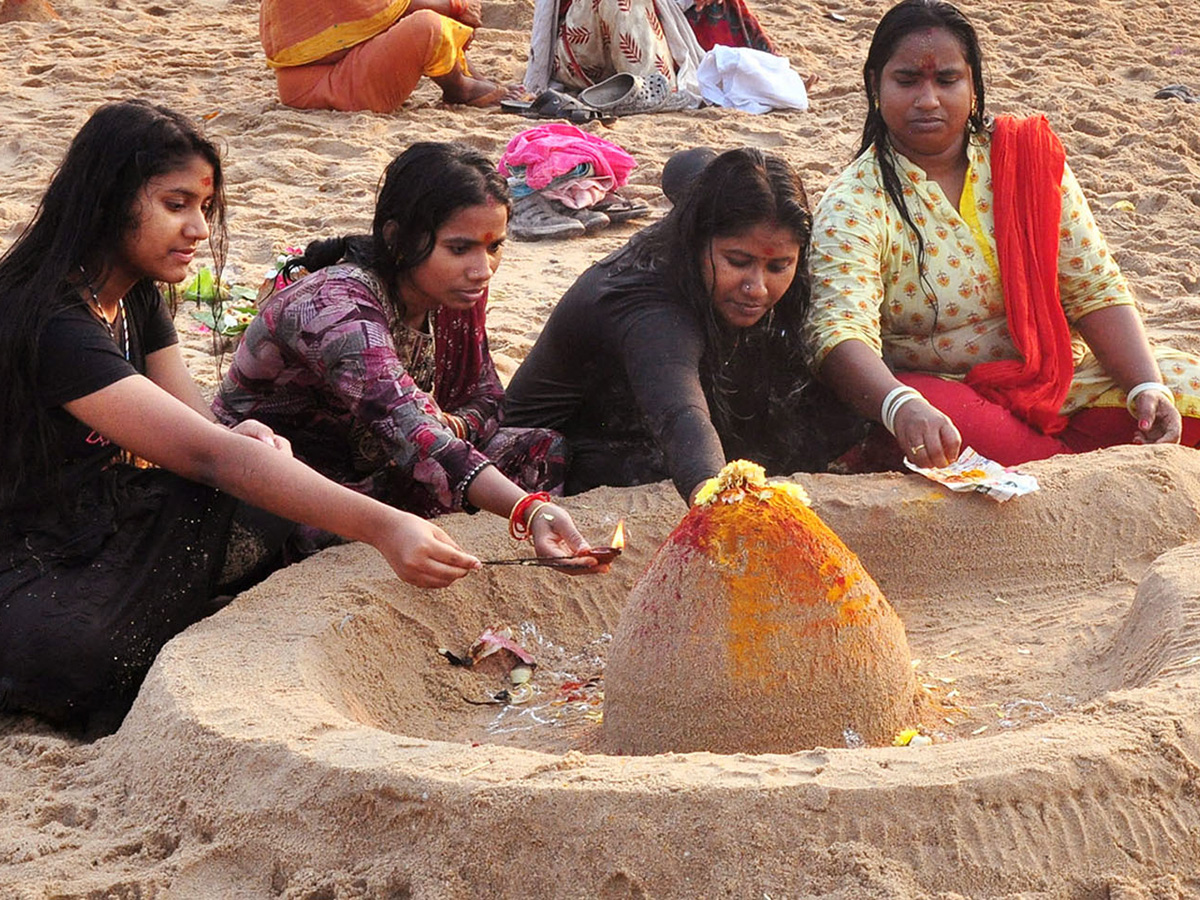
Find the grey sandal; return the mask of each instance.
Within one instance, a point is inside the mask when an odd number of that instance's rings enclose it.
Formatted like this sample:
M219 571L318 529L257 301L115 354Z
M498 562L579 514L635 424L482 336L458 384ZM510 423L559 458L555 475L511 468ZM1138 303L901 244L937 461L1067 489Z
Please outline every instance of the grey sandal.
M655 72L645 77L638 76L628 73L619 73L580 92L579 98L581 102L610 116L617 116L678 110L687 108L689 99L687 95L672 90L668 81L661 73Z
M556 212L574 219L582 223L587 234L591 234L608 226L612 221L608 215L596 207L571 208L556 200L551 202L551 208Z
M587 230L585 224L577 219L556 211L548 198L537 191L514 201L512 214L508 224L508 234L518 241L534 241L551 238L569 238L584 234Z

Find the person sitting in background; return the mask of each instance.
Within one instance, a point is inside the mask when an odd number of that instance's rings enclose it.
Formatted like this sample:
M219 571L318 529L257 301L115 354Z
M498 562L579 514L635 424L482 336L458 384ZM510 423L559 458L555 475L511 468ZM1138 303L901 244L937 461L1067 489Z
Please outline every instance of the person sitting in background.
M827 189L818 205L809 260L814 298L804 330L820 378L863 414L883 424L848 464L857 469L899 466L902 455L920 466L945 466L966 446L1005 465L1125 443L1200 443L1200 359L1148 342L1131 292L1098 228L1058 140L1043 117L992 120L985 115L981 52L974 28L954 6L940 0L903 0L884 15L875 31L863 71L868 110L858 157Z
M291 440L295 454L331 479L396 507L427 517L478 507L512 520L515 509L523 510L521 520L509 523L514 533L530 532L542 555L566 555L587 547L566 511L550 503L549 492L559 493L564 476L562 437L547 429L503 427L500 408L503 392L488 347L484 321L489 281L499 264L510 207L506 181L483 155L462 144L425 142L412 145L389 164L376 202L372 233L317 241L285 265L284 277L301 268L310 273L266 300L245 332L212 406L219 419L227 423L256 418ZM537 496L545 514L522 502L528 493Z
M260 38L269 64L275 71L280 101L296 108L386 112L398 110L416 87L423 74L440 86L445 103L483 107L499 105L507 90L470 73L465 52L481 22L481 0L262 0L260 11Z
M684 9L685 16L702 49L710 50L717 45L736 47L745 47L773 54L778 53L774 43L765 32L754 14L743 0L692 0Z
M704 152L690 153L667 165L673 185L693 181L690 189L674 193L676 204L664 219L632 237L625 247L589 268L558 302L531 351L515 373L504 398L507 423L556 429L568 443L567 494L603 485L638 485L671 478L682 497L690 502L701 485L733 458L751 458L774 474L821 470L857 436L857 423L824 389L811 382L803 357L799 331L809 296L804 266L810 219L800 178L783 159L751 148L720 153L691 178L687 175L708 160Z

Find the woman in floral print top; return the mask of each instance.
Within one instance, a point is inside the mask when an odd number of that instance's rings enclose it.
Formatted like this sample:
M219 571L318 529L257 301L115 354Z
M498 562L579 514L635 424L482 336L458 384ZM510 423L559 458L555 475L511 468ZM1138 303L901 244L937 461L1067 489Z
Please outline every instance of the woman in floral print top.
M463 145L427 142L415 144L389 164L377 202L372 234L313 242L284 268L285 276L300 268L310 273L267 300L245 333L212 407L222 421L233 422L252 416L289 438L296 455L332 479L397 507L429 517L454 510L482 508L506 517L528 490L561 493L564 469L562 438L551 430L503 428L500 413L503 392L488 350L484 321L488 282L499 263L510 208L506 182L483 156ZM565 510L549 504L538 517L532 536L541 555L568 555L587 547Z
M896 463L901 452L918 465L947 465L965 445L1006 464L1125 442L1200 442L1200 360L1181 352L1148 345L1131 293L1045 120L996 121L984 117L980 51L973 28L952 5L938 0L904 0L883 16L863 70L870 109L858 158L827 188L815 213L810 260L813 300L804 334L820 377L860 411L884 423L895 437L872 435L876 450L886 441ZM1047 237L1040 245L1010 237L1022 230ZM1018 209L1023 190L1033 191L1045 185L1034 202ZM1041 182L1034 174L1047 158Z

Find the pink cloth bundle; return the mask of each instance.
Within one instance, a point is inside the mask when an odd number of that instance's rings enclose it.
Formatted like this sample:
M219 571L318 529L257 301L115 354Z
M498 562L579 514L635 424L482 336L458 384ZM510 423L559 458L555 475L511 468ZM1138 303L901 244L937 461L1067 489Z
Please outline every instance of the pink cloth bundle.
M545 187L554 179L570 172L580 165L591 163L594 177L612 177L616 188L626 184L628 175L638 164L633 157L617 145L566 123L548 123L520 132L511 139L499 161L498 170L507 177L512 167L525 167L525 183L532 189L539 190Z

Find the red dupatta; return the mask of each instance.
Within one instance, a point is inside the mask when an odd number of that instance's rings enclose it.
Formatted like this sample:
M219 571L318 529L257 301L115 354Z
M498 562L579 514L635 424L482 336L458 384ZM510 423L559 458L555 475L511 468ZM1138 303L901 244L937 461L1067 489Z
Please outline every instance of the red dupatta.
M1020 120L998 116L992 136L990 156L992 172L996 248L1008 326L1020 359L977 364L966 376L965 382L990 401L997 402L1049 436L1065 429L1068 419L1058 414L1069 390L1074 369L1070 330L1060 299L1058 284L1058 257L1060 241L1061 185L1066 153L1043 115Z

